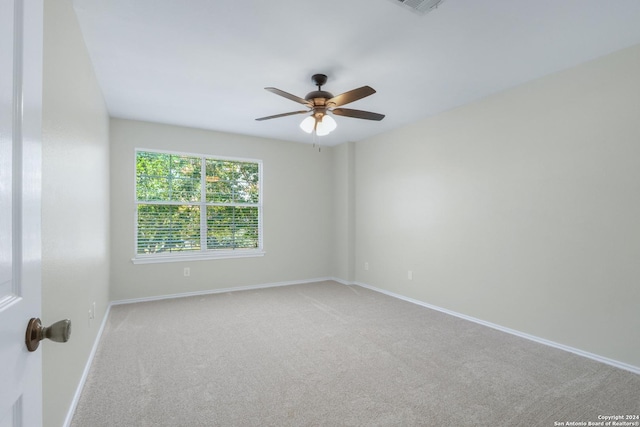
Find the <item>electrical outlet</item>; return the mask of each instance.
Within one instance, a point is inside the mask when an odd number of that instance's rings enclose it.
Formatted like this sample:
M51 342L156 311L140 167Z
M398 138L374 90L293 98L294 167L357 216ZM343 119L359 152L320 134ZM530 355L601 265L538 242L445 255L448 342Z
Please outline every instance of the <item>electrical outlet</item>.
M407 276L408 280L412 280L413 278L413 272L410 270L408 270Z
M369 270L369 264L370 263L366 262L364 264L364 270L367 271Z
M184 270L184 277L189 277L190 275L190 269L189 267L185 267Z

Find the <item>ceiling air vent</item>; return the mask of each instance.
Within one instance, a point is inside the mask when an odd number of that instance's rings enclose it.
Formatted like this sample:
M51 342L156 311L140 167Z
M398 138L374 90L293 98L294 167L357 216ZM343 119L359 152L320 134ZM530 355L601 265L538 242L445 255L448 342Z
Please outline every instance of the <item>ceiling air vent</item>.
M445 0L390 0L395 3L400 5L420 15L424 15L436 8Z

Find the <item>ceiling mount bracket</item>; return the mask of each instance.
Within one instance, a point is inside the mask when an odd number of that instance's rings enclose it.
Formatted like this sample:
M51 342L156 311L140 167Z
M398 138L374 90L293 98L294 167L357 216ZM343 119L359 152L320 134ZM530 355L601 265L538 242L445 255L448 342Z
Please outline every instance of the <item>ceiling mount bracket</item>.
M311 78L313 82L318 88L318 90L321 90L321 86L325 85L327 81L327 76L323 74L314 74Z

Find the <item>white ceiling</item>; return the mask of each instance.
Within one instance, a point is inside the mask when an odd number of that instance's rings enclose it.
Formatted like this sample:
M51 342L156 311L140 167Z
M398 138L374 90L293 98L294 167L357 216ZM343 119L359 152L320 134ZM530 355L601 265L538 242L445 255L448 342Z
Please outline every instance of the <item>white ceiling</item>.
M372 86L378 92L346 107L387 114L382 122L336 117L338 129L322 139L322 144L333 145L348 141L356 141L453 108L540 77L640 43L640 0L446 0L435 10L421 17L393 3L397 0L243 0L72 0L111 116L187 126L308 143L313 139L298 128L304 114L259 122L255 118L304 109L301 105L263 90L270 85L301 97L315 89L310 78L313 73L326 73L330 79L323 89L337 94L365 85Z

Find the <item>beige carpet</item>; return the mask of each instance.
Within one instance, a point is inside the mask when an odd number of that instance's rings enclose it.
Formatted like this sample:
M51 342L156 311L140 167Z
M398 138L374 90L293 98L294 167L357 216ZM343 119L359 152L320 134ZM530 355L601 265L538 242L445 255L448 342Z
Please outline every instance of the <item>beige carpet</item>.
M640 376L365 289L331 282L317 283L141 303L113 307L71 426L76 427L120 426L543 426L555 426L554 422L597 422L599 415L640 414Z

